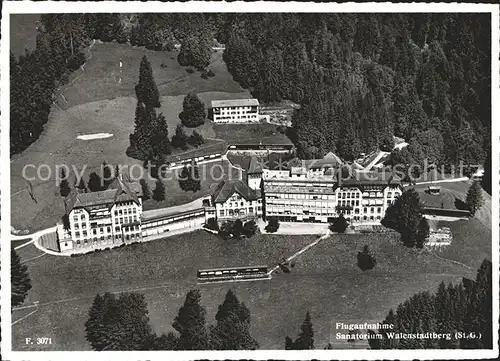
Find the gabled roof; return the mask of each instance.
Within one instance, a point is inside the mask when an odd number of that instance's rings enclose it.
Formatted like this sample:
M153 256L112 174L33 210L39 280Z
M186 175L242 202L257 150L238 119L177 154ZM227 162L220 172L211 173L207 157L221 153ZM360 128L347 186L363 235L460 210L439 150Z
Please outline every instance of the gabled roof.
M142 188L140 184L136 182L126 182L120 177L113 180L106 190L94 192L85 193L73 188L69 195L65 201L68 214L73 208L89 207L99 205L107 205L119 202L132 201L139 203L139 199L142 195Z
M257 158L258 157L252 156L250 162L247 172L249 174L261 173L263 172L262 167L262 160Z
M114 197L114 201L117 202L133 200L139 203L138 197L142 195L142 188L139 183L131 183L123 181L122 177L116 177L108 187L108 190L116 190Z
M337 167L342 165L342 161L338 156L331 152L330 152L321 159L315 159L307 160L303 161L306 168L309 169L319 168L332 167Z
M217 187L215 191L212 196L213 203L222 203L226 201L235 193L237 193L242 196L245 200L250 201L257 200L258 198L256 192L252 189L244 182L240 180L223 180Z

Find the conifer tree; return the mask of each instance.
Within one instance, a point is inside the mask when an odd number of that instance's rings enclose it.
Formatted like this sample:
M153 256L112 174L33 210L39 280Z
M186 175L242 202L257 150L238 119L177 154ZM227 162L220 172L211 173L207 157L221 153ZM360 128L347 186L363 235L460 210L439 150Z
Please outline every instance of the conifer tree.
M228 290L224 302L219 307L216 316L217 324L210 329L210 338L211 348L218 350L243 350L248 349L252 350L258 348L258 343L251 337L249 329L250 327L250 312L244 303L240 302L232 290Z
M364 271L367 270L374 268L376 264L376 260L372 255L370 252L368 245L365 245L362 251L358 252L357 259L357 264L360 269Z
M446 287L445 283L441 282L438 288L437 292L435 296L434 307L435 312L434 313L436 324L436 332L444 333L448 333L459 330L454 328L453 321L453 311L456 305L452 304L453 300L450 294L450 289ZM451 340L442 339L438 341L439 348L443 349L452 348L453 341Z
M115 166L115 170L114 177L117 178L120 176L120 168L118 164Z
M190 180L191 185L190 189L193 193L199 191L201 188L201 181L199 173L199 169L197 164L193 163L191 167L191 173L190 171L191 177L191 182Z
M165 200L165 187L162 180L159 177L156 182L156 186L153 192L152 198L156 201L159 202L161 202Z
M191 173L190 168L186 165L185 164L179 176L178 180L180 188L185 191L189 191L190 189Z
M140 182L140 183L142 190L143 196L143 200L147 200L151 199L152 196L151 191L147 182L145 179L141 179Z
M481 188L479 182L475 181L474 181L472 185L470 187L467 194L466 201L467 206L471 216L474 216L477 211L478 210L483 206L484 202L484 201Z
M197 147L205 143L205 141L202 135L200 134L195 130L187 140L188 143L192 146Z
M473 349L491 349L493 345L492 306L492 263L488 260L484 260L477 272L476 280L470 293L466 311L465 312L465 319L463 325L463 331L467 333L473 332L476 335L482 334L480 339L479 337L459 340L461 348Z
M167 335L163 334L155 339L151 348L151 350L177 350L178 348L178 342L179 342L178 338L173 332L169 332Z
M422 216L419 223L418 224L417 233L415 241L415 246L418 248L423 248L423 247L429 236L430 230L429 222L426 218Z
M187 142L188 138L184 131L183 125L179 124L178 124L174 135L172 138L171 143L173 147L185 150L189 147L187 147Z
M66 177L66 173L64 168L62 168L61 171L61 181L59 186L60 194L61 196L66 197L70 194L71 190L68 181Z
M238 316L238 319L242 322L250 322L250 312L243 302L239 301L235 293L230 289L226 294L224 301L222 304L218 306L218 311L215 317L218 322L229 316L229 314L233 313Z
M180 350L202 350L207 349L209 345L205 321L206 310L200 305L201 298L201 294L199 290L192 290L187 293L185 301L179 310L178 314L175 318L173 325L173 328L179 332L179 341L178 346Z
M155 117L152 127L153 128L151 142L150 140L150 145L153 149L154 154L160 157L170 154L172 150L172 147L169 139L168 130L168 126L164 116L161 112L159 115Z
M310 313L306 312L306 317L304 321L301 326L301 331L298 336L294 343L294 349L298 350L309 349L314 349L314 333L311 320Z
M90 192L95 192L100 191L104 189L104 186L102 182L101 177L95 172L93 172L89 174L88 188Z
M85 182L83 178L83 176L82 176L79 181L78 185L76 185L76 189L77 188L83 192L86 192L87 190L87 186L86 188Z
M487 149L487 154L486 158L484 162L484 171L481 182L481 185L484 191L491 195L492 193L492 164L491 153L491 149Z
M182 41L181 48L178 57L178 61L181 66L193 66L200 70L205 69L210 63L211 50L209 41L207 37L207 33L204 31L200 31L200 32L187 37Z
M154 343L155 337L150 327L147 306L144 295L136 293L126 293L120 294L118 298L114 294L107 293L102 297L96 297L89 311L89 317L85 324L86 333L86 337L94 350L119 350L123 351L132 350L146 350L151 349Z
M20 258L15 250L11 248L11 303L12 307L18 306L23 303L27 295L29 290L32 288L27 266L22 264Z
M86 338L90 344L93 350L97 350L98 351L102 350L105 346L106 331L104 323L104 319L106 310L106 305L105 298L98 294L95 297L91 307L89 311L89 319L85 322ZM104 294L104 297L108 298L111 294Z
M139 82L136 88L136 94L138 101L142 102L147 109L158 108L160 107L159 95L157 86L154 80L152 68L150 63L145 54L141 60L140 69Z
M112 175L112 168L105 160L102 165L102 176L104 184L104 188L105 187L111 183L113 178Z
M183 101L183 111L179 114L182 124L186 127L194 128L203 125L205 121L206 115L204 103L201 101L195 93L188 93L185 97Z
M182 190L187 191L198 192L201 188L201 182L199 174L198 166L194 163L190 166L184 166L179 177L179 185Z
M249 330L249 323L241 322L235 314L231 313L229 316L220 321L218 321L216 325L210 328L210 345L212 349L219 350L254 350L258 348L258 342L251 337Z

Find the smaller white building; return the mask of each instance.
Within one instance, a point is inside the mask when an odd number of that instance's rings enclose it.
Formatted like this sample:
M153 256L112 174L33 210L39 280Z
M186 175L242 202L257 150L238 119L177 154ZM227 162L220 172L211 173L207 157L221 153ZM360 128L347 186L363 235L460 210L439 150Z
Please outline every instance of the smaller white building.
M257 99L234 99L232 100L216 100L211 102L213 119L214 123L259 123L259 103Z
M263 213L262 206L262 200L260 190L250 188L243 180L225 180L220 183L212 196L212 203L215 210L216 219L220 222L229 221L233 221L237 219L244 220L261 218Z

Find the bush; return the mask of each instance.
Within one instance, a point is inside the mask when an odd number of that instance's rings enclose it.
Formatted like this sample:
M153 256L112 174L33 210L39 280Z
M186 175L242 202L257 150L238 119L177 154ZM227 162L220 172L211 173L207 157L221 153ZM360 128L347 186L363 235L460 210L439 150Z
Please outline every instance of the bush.
M247 237L251 237L256 233L257 227L255 221L251 220L246 222L245 223L243 226L243 235Z
M211 69L207 71L208 78L209 77L213 77L215 76L215 72L214 74L213 69L212 71Z
M340 233L344 233L348 227L349 223L346 220L342 214L341 215L333 220L329 227L330 231Z
M372 256L367 245L363 246L363 251L357 253L357 264L358 266L362 271L369 270L375 267L376 263L376 259Z
M223 238L224 239L229 239L232 237L234 225L234 222L230 221L225 221L221 226L219 232L219 236Z
M232 234L232 238L237 239L239 239L243 233L243 224L241 220L237 219L233 224Z
M287 130L287 127L283 125L279 125L277 128L277 131L282 134L286 134Z
M216 231L219 231L219 228L218 223L215 218L209 218L204 226L208 229Z
M268 221L268 223L265 228L266 231L270 233L274 233L278 230L280 225L279 220L275 217L270 217Z
M201 73L201 78L206 79L208 79L208 73L205 71Z
M192 68L186 68L186 72L190 74L194 73L196 71Z

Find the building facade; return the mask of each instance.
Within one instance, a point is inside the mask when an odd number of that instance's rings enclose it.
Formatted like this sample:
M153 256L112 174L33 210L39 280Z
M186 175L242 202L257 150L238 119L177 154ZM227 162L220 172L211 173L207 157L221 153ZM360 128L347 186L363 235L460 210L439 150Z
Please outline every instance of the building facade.
M241 180L225 180L220 183L212 196L212 206L205 210L213 214L219 223L227 221L233 221L238 219L243 220L247 220L261 218L263 213L262 199L260 190L250 188L248 184Z
M73 190L65 201L67 223L65 231L60 233L60 250L65 251L77 248L85 248L95 246L119 244L131 240L140 240L142 236L141 226L142 206L142 188L138 182L125 182L121 176L111 183L105 191L83 193Z
M212 115L214 123L255 123L259 122L259 103L257 99L235 99L231 100L217 100L211 102L212 110Z

